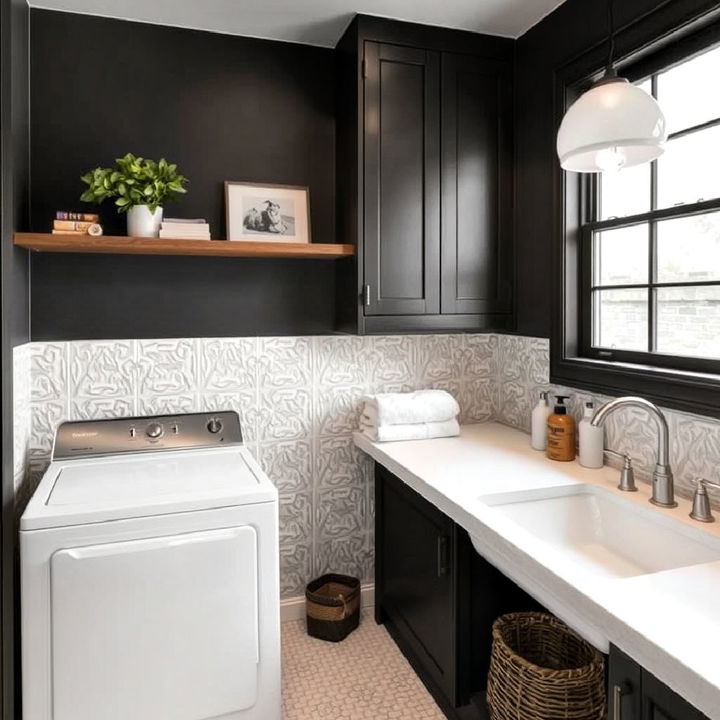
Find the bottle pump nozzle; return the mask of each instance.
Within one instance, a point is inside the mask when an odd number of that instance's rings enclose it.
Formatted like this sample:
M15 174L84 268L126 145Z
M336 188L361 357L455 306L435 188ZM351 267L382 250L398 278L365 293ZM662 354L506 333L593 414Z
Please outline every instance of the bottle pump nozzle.
M553 411L557 414L567 414L567 409L564 403L570 396L556 395L556 403Z

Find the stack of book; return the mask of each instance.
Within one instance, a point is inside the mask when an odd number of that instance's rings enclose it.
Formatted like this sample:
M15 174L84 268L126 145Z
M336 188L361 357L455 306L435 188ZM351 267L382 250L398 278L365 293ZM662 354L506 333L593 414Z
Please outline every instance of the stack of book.
M73 235L86 235L99 236L103 234L103 230L99 223L99 215L95 214L63 211L57 211L53 225L52 234Z
M209 225L205 219L182 219L166 218L161 224L159 238L192 239L197 239L210 240L210 230Z

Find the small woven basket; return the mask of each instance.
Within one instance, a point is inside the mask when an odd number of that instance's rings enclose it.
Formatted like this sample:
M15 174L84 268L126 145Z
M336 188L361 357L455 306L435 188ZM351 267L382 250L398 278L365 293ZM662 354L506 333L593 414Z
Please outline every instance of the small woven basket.
M497 619L493 626L493 641L488 682L487 699L491 720L601 720L605 717L606 705L604 657L556 618L544 613L526 612L508 614Z
M308 584L306 588L306 601L307 631L310 636L333 642L339 642L358 627L360 615L360 582L357 578L336 574L326 574Z

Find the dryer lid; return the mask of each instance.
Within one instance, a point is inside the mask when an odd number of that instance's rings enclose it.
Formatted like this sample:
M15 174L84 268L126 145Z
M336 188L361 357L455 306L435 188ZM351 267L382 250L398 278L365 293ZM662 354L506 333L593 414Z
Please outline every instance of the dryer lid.
M277 492L247 450L241 446L217 449L175 451L57 461L51 464L21 519L21 530L55 527L226 507L275 500Z

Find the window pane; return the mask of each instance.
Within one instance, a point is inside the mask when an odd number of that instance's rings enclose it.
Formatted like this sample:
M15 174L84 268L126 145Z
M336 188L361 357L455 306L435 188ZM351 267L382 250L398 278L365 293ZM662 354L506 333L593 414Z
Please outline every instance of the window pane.
M664 354L712 358L720 358L720 287L657 288L657 351Z
M720 117L720 93L714 91L720 72L720 48L716 48L658 75L658 101L665 115L668 127L670 133L698 125L713 119Z
M650 77L643 81L644 82L639 82L635 83L638 87L644 90L647 94L652 94L652 81Z
M594 291L593 305L594 323L594 345L598 347L640 351L648 351L648 291L644 289L623 289Z
M639 284L648 282L648 247L649 229L647 224L599 232L594 235L594 252L593 285L608 285Z
M720 196L720 173L718 169L717 159L720 155L720 125L712 128L687 135L668 142L664 154L658 159L658 208L668 207L681 203L693 203L702 198L706 200Z
M600 208L599 219L603 220L613 217L624 217L647 212L651 209L650 176L650 163L620 170L616 172L605 172L600 174Z
M720 280L720 212L664 221L657 224L657 282L695 282Z

